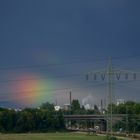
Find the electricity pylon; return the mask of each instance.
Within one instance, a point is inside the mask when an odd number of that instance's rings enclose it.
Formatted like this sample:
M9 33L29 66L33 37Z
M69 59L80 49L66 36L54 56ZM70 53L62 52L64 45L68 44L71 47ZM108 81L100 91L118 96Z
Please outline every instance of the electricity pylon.
M113 130L113 118L112 114L113 110L112 111L113 107L112 109L113 99L113 87L114 79L119 80L120 80L122 74L124 76L125 80L128 80L129 75L132 75L133 80L136 80L136 72L134 72L127 70L114 69L112 65L112 60L110 57L109 62L107 69L105 69L98 71L93 71L87 74L86 76L86 80L91 80L89 79L94 80L92 79L97 80L97 77L100 76L101 80L105 80L107 76L108 90L108 106L109 104L108 109L110 109L106 112L108 112L107 123L107 132L111 134L112 136Z

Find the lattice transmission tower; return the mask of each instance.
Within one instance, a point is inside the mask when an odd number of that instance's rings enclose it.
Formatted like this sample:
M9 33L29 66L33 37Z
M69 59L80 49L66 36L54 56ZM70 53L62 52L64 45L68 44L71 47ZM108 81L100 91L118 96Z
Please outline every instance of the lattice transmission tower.
M112 135L113 131L113 117L112 112L113 107L112 109L113 102L113 86L114 80L118 80L119 81L123 77L125 81L128 81L130 76L131 78L131 80L136 80L137 74L137 72L129 71L130 70L117 69L113 68L112 61L111 57L109 60L108 67L105 69L97 71L92 71L86 74L86 80L98 80L96 79L103 80L101 81L107 80L108 92L108 105L110 106L107 112L108 112L107 127L107 132Z

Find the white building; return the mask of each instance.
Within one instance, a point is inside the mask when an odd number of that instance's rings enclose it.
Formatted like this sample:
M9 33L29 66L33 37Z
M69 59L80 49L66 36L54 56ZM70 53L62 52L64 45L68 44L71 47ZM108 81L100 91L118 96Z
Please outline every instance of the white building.
M70 108L70 104L64 104L63 107L64 110L69 110Z
M125 102L125 100L123 99L117 99L116 102L117 107L118 105L126 103Z

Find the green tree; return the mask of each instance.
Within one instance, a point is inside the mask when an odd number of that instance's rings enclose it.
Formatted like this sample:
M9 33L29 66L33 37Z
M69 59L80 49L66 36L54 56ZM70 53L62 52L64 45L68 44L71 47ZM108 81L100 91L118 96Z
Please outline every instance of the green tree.
M32 113L29 112L25 110L24 110L18 114L18 116L16 124L16 131L19 132L28 132L34 130L35 124Z
M54 105L48 102L44 103L40 106L40 109L46 109L50 111L54 111L55 109L54 110Z
M14 110L4 110L6 111L2 111L0 115L0 124L2 131L7 132L12 132L14 130L16 122L16 114Z
M81 110L79 101L76 99L74 99L71 104L71 110L73 114L79 114L80 110Z

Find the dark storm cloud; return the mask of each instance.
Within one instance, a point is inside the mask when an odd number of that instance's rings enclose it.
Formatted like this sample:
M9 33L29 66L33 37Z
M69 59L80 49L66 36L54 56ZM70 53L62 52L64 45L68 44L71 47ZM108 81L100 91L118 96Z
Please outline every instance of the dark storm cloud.
M107 58L110 56L114 57L118 56L126 56L139 54L139 48L140 42L139 38L140 34L140 14L139 1L123 0L106 0L108 1L100 0L58 0L29 0L20 1L16 0L13 1L9 0L0 0L0 41L0 65L3 66L10 67L22 65L26 66L35 65L45 65L51 63L63 63L68 62L83 61L91 59ZM33 69L28 71L42 75L52 75L52 76L75 73L85 73L97 68L97 69L106 65L105 62L97 62L90 64L75 64L58 67L58 66L41 69ZM123 60L117 61L117 65L139 65L138 61L133 60L133 61ZM5 71L1 72L1 78L10 78L10 75L14 73L19 73L18 70L12 70L12 72ZM59 82L65 83L65 86L73 86L72 84L74 80L63 79ZM82 94L85 98L86 91ZM95 92L95 99L98 93ZM22 69L21 73L26 71ZM77 91L76 98L79 95ZM82 80L82 85L85 85Z

